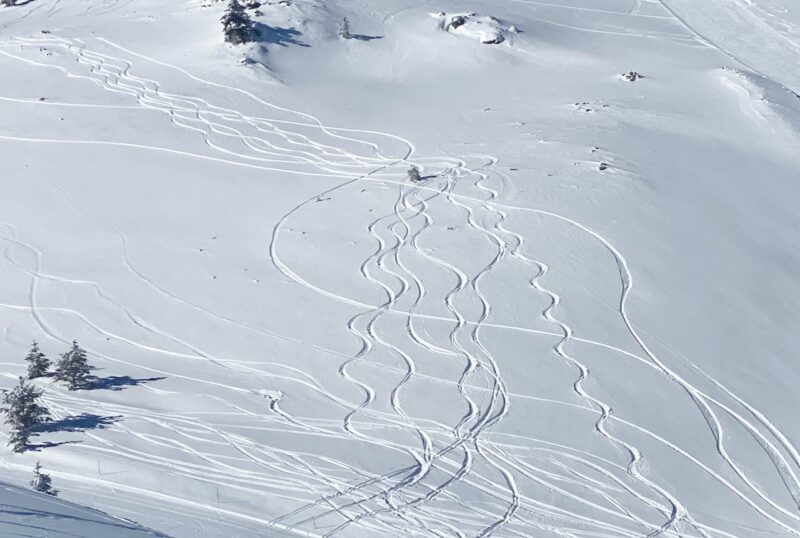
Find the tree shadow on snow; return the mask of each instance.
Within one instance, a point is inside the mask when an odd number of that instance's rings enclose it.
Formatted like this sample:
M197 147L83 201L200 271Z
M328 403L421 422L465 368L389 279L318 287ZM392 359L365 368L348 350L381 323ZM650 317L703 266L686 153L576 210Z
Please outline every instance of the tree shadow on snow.
M19 7L27 5L34 1L35 0L23 0L25 1L18 2L13 4L9 6L4 6L7 7Z
M81 515L76 515L74 509L68 513L59 512L55 508L51 511L12 504L4 503L0 509L0 514L4 514L34 518L38 518L38 521L56 520L65 520L84 523L91 528L95 528L100 532L104 527L111 533L114 529L135 530L141 530L142 534L159 538L169 538L165 534L147 529L142 529L133 522L114 519L99 510L85 509L86 513L96 516L91 518ZM45 535L50 536L53 531L52 527L35 526L29 521L17 523L2 517L4 525L16 525L27 529L48 531ZM101 520L97 515L107 516ZM113 536L113 534L103 534L103 536ZM32 536L27 533L19 536ZM36 536L41 536L37 532Z
M63 445L74 444L78 444L81 442L73 440L74 441L51 442L33 443L29 443L26 447L27 451L37 452L42 450L59 446Z
M88 430L103 429L120 420L122 416L103 416L86 413L78 415L70 416L39 425L35 430L38 433L67 432L83 432Z
M368 42L374 40L384 39L384 36L374 36L359 34L350 34L350 38L356 40Z
M133 378L129 376L111 376L107 377L94 377L87 388L90 390L105 390L120 391L129 386L137 386L141 384L163 380L166 377L140 378Z
M287 28L275 27L260 23L255 23L255 30L258 42L266 44L272 44L284 46L294 45L304 47L310 47L310 45L300 40L302 33L293 28Z

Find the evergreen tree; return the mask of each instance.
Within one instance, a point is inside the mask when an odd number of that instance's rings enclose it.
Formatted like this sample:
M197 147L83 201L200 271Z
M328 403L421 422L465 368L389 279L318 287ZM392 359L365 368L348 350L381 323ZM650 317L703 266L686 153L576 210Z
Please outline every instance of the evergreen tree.
M238 0L230 0L226 11L221 20L226 41L233 44L242 44L253 40L255 34L254 23Z
M51 478L48 474L41 472L41 464L37 461L34 471L34 476L30 483L31 487L35 490L42 493L55 496L58 492L52 488L52 483Z
M34 341L30 350L25 360L29 363L28 368L28 378L33 379L45 376L51 365L50 361L40 350L36 341Z
M412 182L417 182L421 181L422 177L421 179L419 168L416 166L412 165L408 172L407 171L408 179Z
M350 30L350 25L349 21L347 17L343 17L339 27L339 36L344 39L350 39L352 36Z
M49 411L38 402L43 392L33 385L25 383L24 378L20 377L18 385L11 390L3 390L3 405L0 409L5 415L4 423L11 427L11 433L8 444L16 453L24 452L28 446L29 437L33 428L49 419Z
M78 345L76 341L73 341L71 350L62 355L56 367L56 379L67 382L69 390L76 390L88 387L91 368L88 363L86 352Z

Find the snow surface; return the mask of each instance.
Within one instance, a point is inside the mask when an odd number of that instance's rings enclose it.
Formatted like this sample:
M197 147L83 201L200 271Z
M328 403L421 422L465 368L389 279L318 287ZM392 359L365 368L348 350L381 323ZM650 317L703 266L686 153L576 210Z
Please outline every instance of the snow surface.
M675 16L679 17L703 39L751 70L760 72L782 84L796 93L800 93L800 70L797 65L800 54L800 4L792 0L725 0L714 2L697 2L690 0L665 0L664 4Z
M163 536L137 527L123 520L116 519L102 513L68 503L53 497L8 485L0 484L0 536L7 537L50 538L72 537L79 538L141 538Z
M100 387L71 393L49 379L37 380L56 422L36 436L31 454L0 453L6 481L23 485L39 459L62 497L174 536L403 536L740 537L800 535L800 396L800 242L800 117L797 6L788 0L508 0L504 1L302 0L264 4L258 17L262 43L237 48L224 45L219 20L225 3L196 0L34 0L0 10L0 309L3 386L13 385L34 337L53 359L75 338L90 352ZM513 39L490 46L442 30L433 14L467 11L516 27ZM354 38L342 41L336 31L347 15ZM405 172L414 163L426 179L410 185ZM629 83L619 76L631 70L646 77Z

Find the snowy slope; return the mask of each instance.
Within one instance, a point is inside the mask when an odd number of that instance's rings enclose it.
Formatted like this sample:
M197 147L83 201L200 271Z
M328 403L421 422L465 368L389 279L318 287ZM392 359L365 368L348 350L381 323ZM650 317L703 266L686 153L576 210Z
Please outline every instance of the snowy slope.
M37 381L57 422L35 438L36 453L0 452L8 482L23 484L37 459L50 471L62 497L176 536L489 536L739 537L800 535L799 302L800 105L793 47L797 18L774 1L696 3L680 0L492 0L421 2L409 0L300 0L264 4L258 17L263 43L235 49L223 44L219 19L225 4L198 0L34 0L0 11L0 309L3 386L14 384L32 338L53 358L75 338L89 351L101 388L72 392L48 379ZM469 31L445 31L441 17L475 12ZM505 36L501 45L480 44L487 26ZM339 40L338 22L347 15L355 39ZM425 181L411 185L405 171L419 165ZM633 69L645 77L630 83L619 75Z
M800 93L800 71L797 66L800 55L800 4L791 0L724 0L716 2L693 2L689 0L665 0L665 4L675 16L679 17L703 39L752 70L758 71L784 85L796 93Z
M161 535L141 529L126 521L113 518L105 514L74 505L43 494L36 493L7 485L0 485L0 535L7 537L51 538L69 537L86 538L106 538L111 536L121 538L143 538Z

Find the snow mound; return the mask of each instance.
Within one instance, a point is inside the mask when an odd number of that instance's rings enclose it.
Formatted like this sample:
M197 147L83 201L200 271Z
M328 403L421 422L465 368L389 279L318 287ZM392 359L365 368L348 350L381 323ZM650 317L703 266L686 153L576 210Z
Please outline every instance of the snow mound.
M469 13L451 14L441 12L434 15L440 22L440 28L453 34L478 40L484 44L499 44L506 41L508 34L517 32L516 27L505 25L495 18L490 16L482 16L473 12Z

